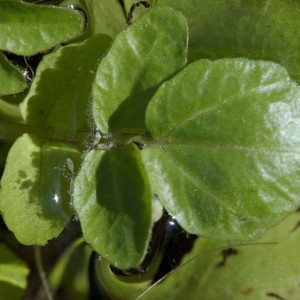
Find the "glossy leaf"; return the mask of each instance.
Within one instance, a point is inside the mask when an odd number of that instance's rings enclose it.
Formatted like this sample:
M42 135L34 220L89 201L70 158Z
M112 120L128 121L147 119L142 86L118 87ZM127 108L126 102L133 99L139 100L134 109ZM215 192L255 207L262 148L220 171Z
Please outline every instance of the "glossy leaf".
M186 256L181 264L182 268L177 270L159 285L155 287L140 299L171 299L178 300L183 299L190 300L215 299L234 300L247 299L251 300L282 299L296 300L300 298L299 275L300 270L299 259L300 243L299 245L300 233L299 228L295 227L299 222L299 214L293 214L281 223L266 233L264 237L258 241L257 245L246 245L242 246L226 244L226 245L200 238L196 243L191 253ZM228 256L224 258L222 252L227 248L219 249L215 249L221 245L232 249ZM276 242L269 244L263 243Z
M0 289L1 299L21 299L26 287L27 283L27 277L29 273L29 269L24 262L18 257L4 244L0 244Z
M135 128L141 130L145 130L145 123L144 116L146 107L149 101L159 84L183 67L186 61L187 33L187 25L185 20L181 14L167 7L157 7L147 12L126 30L120 33L117 37L106 57L100 63L93 88L93 115L98 129L104 133L121 130L124 128Z
M0 95L4 95L13 94L20 92L25 89L26 86L25 79L21 72L16 68L8 62L8 61L2 53L0 53Z
M70 172L66 165L66 158L71 158L75 164L78 162L80 155L77 151L67 146L56 144L43 143L26 134L16 140L8 155L5 169L1 180L0 199L0 210L7 226L14 234L20 242L26 245L43 245L50 239L59 235L62 230L71 217L72 213L69 193L70 189L70 179L65 178Z
M80 44L66 46L53 53L45 56L39 65L29 93L21 105L21 110L24 118L28 124L39 126L55 128L58 132L68 132L70 135L75 132L87 128L86 119L87 106L98 61L110 45L110 37L103 35L96 35ZM47 101L45 101L45 95L47 95Z
M213 59L233 57L244 57L255 59L269 60L279 63L287 68L291 77L300 84L300 58L299 54L300 42L299 34L300 18L300 5L299 1L288 1L276 0L268 1L254 0L245 2L244 0L217 0L213 1L207 0L190 0L186 1L178 0L158 0L157 5L167 5L182 12L187 19L189 26L189 60L191 61L202 58L208 58Z
M87 154L80 171L75 180L74 205L80 220L84 237L87 242L103 257L119 268L125 269L138 266L141 262L146 252L152 224L151 215L151 201L152 197L147 176L142 163L140 153L136 146L129 145L124 148L116 149L105 152L98 150L93 150Z
M300 90L290 79L284 68L272 62L257 62L244 59L225 59L213 62L206 60L196 62L190 65L172 79L161 86L147 108L147 124L155 140L142 152L153 190L159 197L166 208L188 232L216 239L238 239L245 240L255 238L287 216L300 204L300 196L298 187L300 183Z
M0 30L0 49L20 55L29 56L49 49L54 46L77 36L84 30L84 20L82 16L78 11L51 6L33 4L29 4L22 1L1 0L0 3L0 15L1 19Z

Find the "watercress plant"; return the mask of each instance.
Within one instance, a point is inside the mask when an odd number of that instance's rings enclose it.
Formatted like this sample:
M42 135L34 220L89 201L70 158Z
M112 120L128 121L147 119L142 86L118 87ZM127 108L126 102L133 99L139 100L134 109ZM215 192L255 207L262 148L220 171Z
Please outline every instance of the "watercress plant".
M300 103L300 94L297 86L289 77L285 69L275 63L242 59L224 59L213 62L202 60L189 65L171 79L166 81L157 89L157 82L161 82L174 71L164 67L156 73L166 59L169 67L178 60L178 71L186 59L185 43L187 35L187 29L182 15L166 7L155 7L143 16L131 27L117 37L109 52L100 63L93 88L93 114L97 129L108 134L102 141L114 148L104 154L95 148L85 159L81 170L75 181L74 205L81 221L83 232L88 242L100 253L122 269L140 264L147 247L150 227L143 214L150 206L151 194L146 191L150 182L151 192L157 194L167 211L175 217L181 226L189 232L212 238L246 240L255 238L277 223L285 216L295 210L299 204L297 189L299 178L299 157L297 150L300 140L297 133L300 124L297 109ZM119 252L120 245L129 244L131 249L143 238L144 249L133 251L134 261ZM174 47L168 24L175 24L174 19L178 19L176 31L178 44ZM141 175L144 186L140 195L133 186ZM143 150L139 152L133 144L142 145ZM149 45L143 39L144 33L148 37ZM124 56L119 56L122 44ZM140 166L139 171L135 171L135 164ZM115 254L119 259L110 259ZM161 37L163 49L159 46ZM183 33L180 40L180 27ZM104 232L101 237L97 231ZM133 155L124 155L127 151ZM133 219L140 225L134 225ZM147 176L142 175L146 169ZM113 241L112 236L119 237Z
M205 30L203 21L194 22L191 6L196 12L200 6L218 15L206 1L191 1L183 9L179 2L158 1L149 8L135 5L137 17L132 19L132 24L112 38L108 36L94 14L102 4L86 3L77 4L85 11L88 20L72 6L56 7L24 3L20 1L0 1L0 9L8 19L3 24L0 46L2 50L25 56L48 50L35 70L33 81L20 104L0 104L1 121L0 135L4 138L17 138L9 151L1 180L0 199L0 210L6 225L23 245L45 245L49 240L58 237L72 217L80 222L84 241L110 264L120 269L137 268L143 261L149 249L153 226L160 216L154 213L163 207L187 233L203 236L209 240L228 241L244 241L257 239L299 208L300 158L300 90L296 83L298 63L294 66L289 59L284 60L279 48L270 54L265 54L265 44L255 52L217 52L227 42L216 39L214 49L207 53L212 44L203 43L203 51L199 29ZM2 54L0 74L7 84L0 86L2 95L20 92L25 88L25 81L20 72ZM258 47L262 32L258 32L250 42L237 35L234 43L242 47ZM238 11L242 15L247 13L239 2L219 6L228 14ZM278 5L276 1L261 8L249 4L249 11L263 12L268 19L273 6ZM19 39L21 33L11 31L20 22L26 26L24 41ZM131 1L125 1L125 6L132 16ZM271 33L267 48L277 39ZM267 22L262 17L258 26L265 27ZM243 29L250 21L240 20ZM22 12L15 19L14 14L19 8ZM47 26L43 20L49 18L51 26ZM75 165L68 171L67 161ZM294 43L287 52L294 53ZM149 286L149 276L144 279ZM56 30L63 25L64 31ZM56 46L64 41L67 45Z

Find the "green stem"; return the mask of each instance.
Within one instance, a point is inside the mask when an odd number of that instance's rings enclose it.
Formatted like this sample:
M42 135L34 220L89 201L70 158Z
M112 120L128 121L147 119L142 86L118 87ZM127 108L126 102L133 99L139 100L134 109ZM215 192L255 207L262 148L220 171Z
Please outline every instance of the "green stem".
M80 131L72 134L65 132L60 132L56 129L33 126L26 124L11 123L0 120L0 140L14 140L16 139L25 133L31 134L40 139L45 140L76 145L77 147L83 144L90 132ZM144 131L124 129L122 132L118 132L114 134L110 135L104 135L97 143L98 147L101 148L106 149L111 147L111 144L114 147L121 147L133 143L137 144L141 146L155 144L159 143L151 135Z
M21 124L17 124L5 122L2 119L0 122L0 140L13 140L20 136L21 135L26 132L25 127L25 126Z
M42 284L44 288L46 296L48 300L53 300L53 299L48 282L46 276L46 274L43 267L41 253L41 247L35 245L34 250L35 259L39 275L42 282Z
M130 131L129 129L125 129L120 132L121 133L112 134L110 138L103 141L107 144L111 143L118 147L118 146L127 145L131 143L135 143L142 146L143 145L148 145L154 142L154 140L152 136L146 132L144 131L146 130L139 132L134 130Z
M13 104L11 104L1 99L0 100L0 119L3 120L11 122L19 123L23 121L22 117L20 112L19 105Z
M58 132L56 129L39 127L35 126L31 126L26 124L22 124L10 123L0 120L0 140L14 140L16 139L25 133L31 134L43 140L49 140L54 142L58 142L70 144L81 145L86 138L88 134L87 132L78 132L70 136L71 134Z

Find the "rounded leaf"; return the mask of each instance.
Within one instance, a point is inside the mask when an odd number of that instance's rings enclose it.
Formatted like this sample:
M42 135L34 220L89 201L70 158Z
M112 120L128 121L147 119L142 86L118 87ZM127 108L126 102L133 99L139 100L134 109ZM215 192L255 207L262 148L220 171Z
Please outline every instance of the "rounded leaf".
M137 267L142 261L146 252L150 235L152 223L151 208L152 210L152 198L147 175L144 168L138 148L134 145L129 145L124 148L115 149L105 152L98 150L93 150L87 154L80 171L75 180L74 201L74 207L78 214L81 224L84 237L87 242L102 256L107 259L118 268L126 269L132 267Z
M0 49L20 55L29 56L49 49L54 46L77 36L83 31L84 25L84 20L81 14L75 10L65 9L59 7L31 4L20 1L2 0L0 3Z
M148 103L160 83L170 77L181 69L184 65L186 61L187 41L187 24L185 19L181 14L168 7L158 7L151 9L140 18L132 25L118 35L113 44L106 57L103 58L99 66L93 88L93 115L97 126L99 130L105 133L121 130L124 128L134 128L140 130L145 130L145 111Z
M45 56L38 66L35 77L31 86L29 93L20 106L22 114L27 123L32 125L55 128L58 132L67 132L70 134L87 128L87 115L86 117L87 106L97 66L98 63L109 46L111 39L105 35L95 35L84 42L63 47L56 51ZM47 95L47 101L45 101L45 95Z
M5 169L1 180L0 199L0 210L7 226L21 243L27 245L43 245L50 239L58 236L71 217L72 213L69 192L71 191L70 180L66 178L70 170L67 170L66 163L66 158L71 158L74 162L79 159L79 152L70 147L64 145L43 143L37 140L28 134L25 134L17 139L11 148L7 158Z
M255 238L296 209L300 202L300 134L300 90L290 78L284 68L274 63L239 59L224 59L213 62L206 60L196 62L188 66L172 79L161 86L148 106L146 118L148 127L156 141L142 152L153 190L159 197L166 208L188 232L216 239L239 239L243 240Z

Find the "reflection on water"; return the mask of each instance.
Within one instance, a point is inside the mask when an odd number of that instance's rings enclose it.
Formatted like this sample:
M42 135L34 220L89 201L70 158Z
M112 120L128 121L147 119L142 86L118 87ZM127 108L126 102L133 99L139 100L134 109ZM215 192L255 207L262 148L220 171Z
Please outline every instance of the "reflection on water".
M55 194L53 198L53 199L57 204L60 200L60 198L58 194Z

